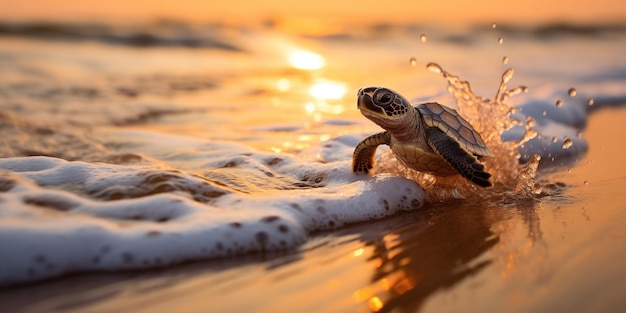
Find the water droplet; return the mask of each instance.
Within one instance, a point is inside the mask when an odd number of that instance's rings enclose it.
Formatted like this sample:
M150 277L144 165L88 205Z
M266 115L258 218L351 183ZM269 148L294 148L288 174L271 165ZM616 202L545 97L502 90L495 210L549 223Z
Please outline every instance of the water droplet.
M438 64L434 63L428 63L427 65L427 69L434 73L441 73L443 71L441 67Z
M578 133L577 131L577 137L579 138L583 138L583 133L579 131Z
M557 108L558 107L561 107L563 103L562 100L557 100L555 104Z
M588 160L587 163L587 164L591 165L592 164L592 160Z
M528 116L527 115L526 122L528 127L534 127L536 124L535 120L532 117Z
M503 42L503 37L498 37L498 44L502 44Z
M421 34L420 37L421 42L423 42L423 43L427 41L427 35L423 34Z
M512 78L514 74L514 70L513 68L509 68L503 73L502 78L502 82L506 84Z
M508 91L507 90L507 95L510 96L512 96L520 93L523 92L525 93L528 92L528 88L525 86L517 86L519 87L515 87L515 88Z
M529 129L527 129L521 142L526 142L536 137L537 137L537 131L531 128Z
M491 29L496 29L497 26L496 23L492 23L491 27L493 28Z
M543 116L546 116L547 114L548 113L544 110L542 113Z
M576 96L577 92L575 88L571 88L568 90L568 94L571 98L572 97Z
M572 171L572 169L570 168L566 171L569 173L573 172Z
M566 137L564 137L564 140L561 146L563 150L564 149L569 149L573 144L572 140Z
M584 183L584 185L588 185L588 181L586 180L582 183Z
M559 140L558 139L555 135L553 138L552 136L552 142L555 143Z
M588 104L589 106L593 106L594 104L594 100L595 99L592 98L588 99Z
M410 65L414 67L416 66L417 62L417 61L416 57L411 57L409 61L410 61Z
M508 64L509 60L507 56L504 56L502 59L502 63L504 64Z

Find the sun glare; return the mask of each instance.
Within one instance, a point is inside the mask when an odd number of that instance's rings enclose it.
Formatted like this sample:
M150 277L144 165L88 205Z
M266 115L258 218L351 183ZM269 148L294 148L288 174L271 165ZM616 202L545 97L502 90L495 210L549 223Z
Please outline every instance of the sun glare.
M327 100L329 99L334 100L340 99L346 94L347 88L345 84L336 82L325 81L323 82L316 83L311 86L309 90L309 94L315 98L320 99Z
M299 69L308 70L314 70L322 68L324 65L324 59L322 56L312 52L304 50L295 50L290 52L288 56L289 63L294 67Z

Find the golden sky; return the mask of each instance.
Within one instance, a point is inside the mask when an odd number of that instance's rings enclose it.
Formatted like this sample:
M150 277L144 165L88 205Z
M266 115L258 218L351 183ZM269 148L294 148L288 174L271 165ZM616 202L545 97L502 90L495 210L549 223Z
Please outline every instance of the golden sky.
M497 22L520 23L552 22L561 21L590 23L622 21L626 20L626 6L622 0L535 0L513 1L463 0L323 0L271 0L265 1L247 0L178 0L174 1L144 0L108 0L104 1L74 0L0 0L0 19L30 20L35 19L58 20L126 19L139 20L149 20L157 18L168 18L200 22L211 21L224 21L237 24L257 21L270 18L310 18L334 21L371 22L414 22L454 24Z

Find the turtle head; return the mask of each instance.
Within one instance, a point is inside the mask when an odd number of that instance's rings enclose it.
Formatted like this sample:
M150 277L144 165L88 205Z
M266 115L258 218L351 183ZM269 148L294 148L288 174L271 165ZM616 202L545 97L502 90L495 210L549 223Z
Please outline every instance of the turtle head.
M389 89L381 87L366 87L360 89L357 94L357 106L363 115L385 129L389 130L397 125L405 123L406 118L411 118L408 113L414 111L408 100L399 94Z

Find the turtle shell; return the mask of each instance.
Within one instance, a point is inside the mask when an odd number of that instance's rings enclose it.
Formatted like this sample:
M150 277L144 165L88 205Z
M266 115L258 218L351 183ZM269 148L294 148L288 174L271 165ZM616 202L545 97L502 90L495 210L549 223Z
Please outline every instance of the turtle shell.
M415 107L422 117L425 124L430 127L436 127L459 143L462 148L478 156L493 156L478 132L455 110L447 107L435 102L430 102L419 105Z

